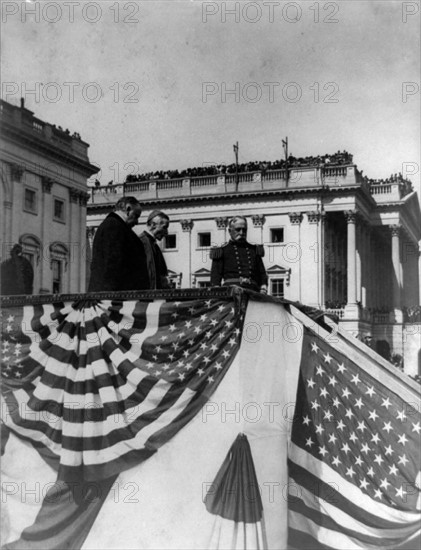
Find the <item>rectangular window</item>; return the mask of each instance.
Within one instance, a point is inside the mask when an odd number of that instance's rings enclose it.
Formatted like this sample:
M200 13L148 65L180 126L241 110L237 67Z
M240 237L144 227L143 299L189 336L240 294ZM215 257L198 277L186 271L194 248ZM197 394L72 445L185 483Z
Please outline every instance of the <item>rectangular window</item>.
M53 287L52 291L54 294L57 293L61 293L62 283L62 262L59 260L53 259L52 261L53 283Z
M284 228L273 228L271 229L270 230L270 239L271 243L283 243L284 241Z
M211 245L211 233L209 232L205 232L201 233L198 233L198 246L199 248L210 247Z
M168 234L164 239L164 249L167 250L176 249L177 247L177 238L176 234Z
M33 213L37 214L37 198L36 191L28 188L25 188L24 193L24 210Z
M284 298L284 280L285 279L282 278L278 279L271 279L270 282L270 294L274 297L280 298Z
M54 199L54 219L58 221L64 222L65 220L65 204L63 200L58 199Z

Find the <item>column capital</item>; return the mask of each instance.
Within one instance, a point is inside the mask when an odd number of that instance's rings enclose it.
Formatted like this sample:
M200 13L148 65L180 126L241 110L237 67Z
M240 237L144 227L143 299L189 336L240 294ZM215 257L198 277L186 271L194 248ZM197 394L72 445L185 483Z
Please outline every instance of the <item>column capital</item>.
M229 221L229 218L227 217L217 217L215 220L216 224L218 229L226 229L228 225Z
M265 221L265 216L263 215L253 215L252 218L253 223L254 227L261 227L264 225Z
M193 225L193 220L189 219L184 219L180 221L180 223L184 232L191 232Z
M399 237L402 232L402 226L399 224L389 225L389 229L393 238L393 236L397 236Z
M79 201L79 194L80 192L74 189L69 189L70 202L73 203L78 203Z
M24 167L16 163L10 163L9 162L11 175L13 180L20 182L25 171Z
M43 193L50 194L51 194L51 190L54 183L54 180L51 178L47 176L41 176L42 188Z
M290 223L293 225L297 225L301 224L303 218L303 214L300 212L289 212L288 215L290 219Z
M347 210L349 211L344 211L344 214L348 224L356 224L358 213L356 210Z
M81 191L79 195L79 204L82 206L86 206L88 202L90 197L90 193Z
M314 224L316 223L317 224L322 217L321 213L317 211L310 211L312 212L307 212L307 215L309 223Z

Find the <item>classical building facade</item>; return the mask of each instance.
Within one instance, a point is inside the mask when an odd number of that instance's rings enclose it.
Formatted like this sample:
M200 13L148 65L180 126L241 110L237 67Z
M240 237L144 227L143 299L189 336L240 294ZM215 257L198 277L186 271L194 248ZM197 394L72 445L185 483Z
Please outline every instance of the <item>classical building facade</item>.
M211 246L225 243L228 238L227 224L230 217L238 214L248 218L248 241L265 245L265 264L269 277L269 293L335 313L343 327L362 338L373 339L373 346L386 356L390 352L403 354L405 345L405 309L420 303L419 242L421 235L421 217L417 194L411 190L410 183L398 178L388 183L377 185L367 183L355 165L349 163L338 165L301 166L285 169L250 172L189 178L143 181L93 188L88 207L88 235L91 243L97 226L123 193L136 196L144 206L141 222L154 208L162 209L171 217L170 233L162 247L175 287L199 287L209 285L211 262L209 255ZM139 233L144 227L140 225L135 229Z
M2 207L1 238L1 261L8 259L13 244L20 243L23 247L23 252L34 268L34 293L58 293L85 291L86 256L86 207L89 195L87 191L87 178L99 170L90 163L88 157L88 144L81 140L79 134L74 134L36 118L30 110L26 109L22 99L20 107L1 101L0 106L0 122L2 127L0 184L0 203Z

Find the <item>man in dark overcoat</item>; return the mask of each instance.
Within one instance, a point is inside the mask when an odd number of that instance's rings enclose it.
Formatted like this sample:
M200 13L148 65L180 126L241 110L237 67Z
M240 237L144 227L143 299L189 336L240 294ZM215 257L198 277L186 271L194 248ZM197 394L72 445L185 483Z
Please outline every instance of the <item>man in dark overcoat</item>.
M1 274L0 278L1 282L1 295L31 295L33 292L33 286L34 272L30 261L23 256L23 247L19 244L15 244L10 251L11 258L1 263Z
M87 292L134 290L143 290L148 288L148 280L145 251L141 245L138 237L132 229L138 222L141 212L141 206L137 199L129 196L119 199L115 206L115 210L108 215L98 228L94 238L90 279Z
M168 271L167 266L158 242L168 235L169 218L163 211L154 210L148 217L146 230L142 232L139 238L143 246L146 256L147 269L149 284L148 288L153 289L166 289L171 288L168 279Z

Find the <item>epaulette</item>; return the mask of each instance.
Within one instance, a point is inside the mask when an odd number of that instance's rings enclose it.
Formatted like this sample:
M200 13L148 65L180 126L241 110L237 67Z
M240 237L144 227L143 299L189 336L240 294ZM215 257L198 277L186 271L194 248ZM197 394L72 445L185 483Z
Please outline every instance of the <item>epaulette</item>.
M210 251L210 258L213 260L217 259L221 259L223 255L222 247L212 247Z
M264 246L265 245L259 244L258 244L254 246L256 246L256 252L257 256L264 257L265 253Z

